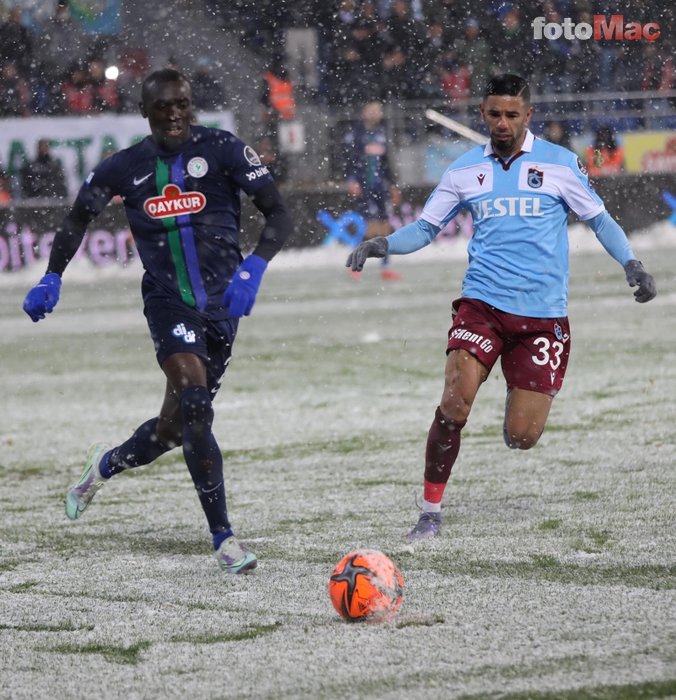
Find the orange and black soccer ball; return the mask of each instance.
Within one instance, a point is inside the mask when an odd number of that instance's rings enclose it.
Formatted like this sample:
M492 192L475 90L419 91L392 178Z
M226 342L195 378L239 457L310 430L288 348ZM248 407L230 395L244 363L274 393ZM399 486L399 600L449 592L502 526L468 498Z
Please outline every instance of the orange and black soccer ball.
M344 556L336 565L330 577L328 587L331 600L335 609L344 620L353 622L358 621L382 621L392 618L398 611L403 601L403 578L401 572L391 559L378 550L357 549Z

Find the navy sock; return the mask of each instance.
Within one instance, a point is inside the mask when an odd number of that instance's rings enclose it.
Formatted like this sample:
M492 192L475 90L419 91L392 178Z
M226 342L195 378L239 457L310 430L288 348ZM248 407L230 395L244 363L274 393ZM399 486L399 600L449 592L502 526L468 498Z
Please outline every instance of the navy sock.
M170 449L160 441L157 435L157 416L147 421L136 429L132 436L126 441L105 455L100 466L101 475L106 479L124 470L149 464Z
M218 550L223 541L234 535L231 528L224 531L219 531L212 533L212 538L213 542L214 550Z
M191 386L182 391L180 402L183 424L183 453L211 532L215 536L230 531L230 525L227 515L226 499L223 478L223 463L221 453L212 431L213 413L210 394L206 387L198 386Z

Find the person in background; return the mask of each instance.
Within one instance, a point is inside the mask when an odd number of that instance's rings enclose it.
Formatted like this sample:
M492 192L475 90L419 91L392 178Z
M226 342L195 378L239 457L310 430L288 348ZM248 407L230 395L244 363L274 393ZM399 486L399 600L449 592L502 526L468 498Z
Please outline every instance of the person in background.
M586 166L588 174L592 177L619 174L624 170L624 152L621 146L618 145L613 131L610 126L605 125L598 128L596 132L593 144L589 145L586 150Z
M543 135L543 138L549 142L563 147L571 151L571 143L570 136L565 126L565 124L557 120L550 120L546 122Z
M275 183L253 149L228 131L194 125L190 84L183 74L169 68L152 72L142 84L140 110L151 130L148 137L100 162L86 178L73 205L57 229L45 275L27 294L22 307L35 323L53 311L59 299L62 275L81 244L87 227L115 195L122 195L132 234L145 271L142 284L144 310L159 364L167 383L159 413L139 426L127 440L114 447L96 441L89 449L81 478L66 493L66 516L73 521L81 517L103 485L126 470L148 464L179 445L209 527L216 558L224 572L234 574L254 569L258 558L235 538L227 511L222 454L212 430L214 415L212 404L230 360L240 318L251 313L267 264L281 248L293 226ZM240 245L241 191L249 195L266 220L254 252L244 257Z
M365 239L368 240L377 236L385 236L393 230L389 220L389 207L400 205L401 193L395 183L389 159L388 136L384 121L384 112L382 103L373 100L362 107L361 120L349 129L344 139L345 157L345 175L349 197L354 198L356 211L363 216L367 224ZM381 276L385 280L399 280L401 275L390 268L389 256L384 256L382 262ZM353 271L353 276L358 279L360 271Z
M35 159L24 164L20 172L21 190L23 199L48 198L63 198L67 196L67 187L63 167L61 161L52 155L50 141L46 139L39 139L37 146L37 153Z
M205 56L201 56L197 60L195 69L191 77L191 81L193 92L193 103L195 110L202 111L214 111L223 110L226 105L224 90L220 82L216 79L212 73L211 60Z
M571 209L590 226L607 252L623 267L628 285L637 288L633 296L640 304L652 300L657 292L655 282L636 258L625 233L606 210L574 153L535 137L528 127L533 113L528 82L515 74L501 74L489 79L479 110L491 138L485 146L476 146L451 164L426 202L419 219L389 235L362 242L346 260L351 270L360 271L368 257L411 253L431 243L445 225L463 209L471 212L475 229L468 246L469 265L463 281L461 296L452 303L452 324L448 334L444 389L426 440L422 511L408 538L413 541L435 537L441 533L441 509L444 492L460 450L461 436L478 392L499 358L506 383L503 435L507 447L526 451L536 445L545 427L553 400L563 385L571 346L571 331L567 314L568 294L568 214Z
M4 170L0 170L0 207L5 208L11 205L12 201L12 196L11 187L10 183L9 178Z
M297 107L293 82L289 76L284 60L281 55L275 55L263 77L263 81L260 101L262 106L261 115L264 136L268 137L273 145L276 164L276 176L278 180L283 181L287 179L289 166L287 158L280 150L279 130L281 122L289 122L295 120Z

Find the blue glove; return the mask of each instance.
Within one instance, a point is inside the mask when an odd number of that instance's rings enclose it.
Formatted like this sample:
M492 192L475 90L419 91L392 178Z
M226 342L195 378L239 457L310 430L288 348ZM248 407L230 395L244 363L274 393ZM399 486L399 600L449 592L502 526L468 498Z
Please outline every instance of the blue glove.
M262 278L267 266L267 261L256 255L249 255L240 265L224 293L223 303L231 317L238 318L242 316L247 316L251 313Z
M55 273L49 273L42 277L38 284L29 291L25 298L23 305L23 309L31 318L35 322L44 318L47 313L51 313L59 300L61 284L61 277Z

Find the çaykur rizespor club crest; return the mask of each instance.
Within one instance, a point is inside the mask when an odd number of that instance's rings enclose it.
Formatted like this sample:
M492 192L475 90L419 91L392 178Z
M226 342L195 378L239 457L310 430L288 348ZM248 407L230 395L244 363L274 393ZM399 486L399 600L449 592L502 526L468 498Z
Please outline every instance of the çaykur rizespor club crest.
M535 189L542 187L544 176L544 172L539 170L534 167L528 169L527 180L528 186Z

